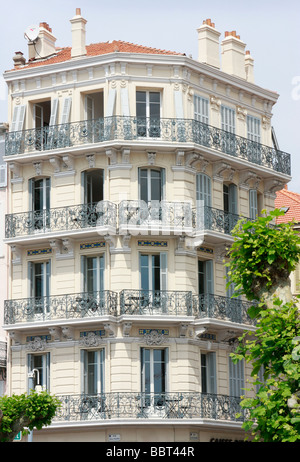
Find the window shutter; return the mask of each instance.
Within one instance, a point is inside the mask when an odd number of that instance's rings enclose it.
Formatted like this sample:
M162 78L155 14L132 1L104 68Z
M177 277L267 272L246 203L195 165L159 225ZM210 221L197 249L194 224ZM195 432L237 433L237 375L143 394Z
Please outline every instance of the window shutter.
M197 95L194 95L194 119L198 121L207 124L209 123L209 116L208 112L209 104L207 99Z
M167 253L163 252L164 253L160 253L160 284L161 290L167 290Z
M104 255L101 255L99 258L99 272L100 284L99 288L101 292L102 291L104 290Z
M249 218L255 220L257 216L258 212L257 207L257 190L249 190Z
M237 194L237 186L234 184L230 184L229 187L229 212L234 214L238 214Z
M28 262L28 277L29 291L30 297L33 297L34 295L34 283L33 285L34 279L34 269L33 264L32 262Z
M231 357L229 357L229 373L230 395L232 396L239 397L243 394L244 382L244 360L241 360L234 364Z
M175 109L175 113L177 118L184 118L183 107L182 92L180 91L175 91L174 89L174 95Z
M161 200L165 200L166 195L165 192L166 185L165 176L165 170L163 167L160 172L161 174Z
M66 97L68 98L64 98L63 103L63 107L61 117L61 124L65 124L69 123L70 111L72 98L70 97Z
M49 125L52 126L52 125L56 125L57 121L58 105L59 101L58 98L56 98L51 101L51 112Z
M23 127L25 116L26 105L21 105L19 106L15 106L13 113L13 118L11 127L11 131L19 131L23 130Z
M221 106L221 112L222 130L224 130L231 133L235 133L235 113L234 109L225 106Z
M207 359L208 365L207 363L208 377L208 381L207 386L208 384L208 392L214 394L218 393L217 392L216 370L216 353L214 352L210 352L212 353L207 353Z
M116 94L116 89L110 89L107 103L106 112L106 117L110 117L113 116L115 104Z
M4 165L0 165L0 187L6 187L7 185L7 164L2 164Z
M247 135L248 139L255 142L260 143L260 119L259 119L255 117L247 115Z
M213 261L211 260L207 260L205 263L205 293L208 294L213 294L214 292L214 287L213 268Z
M126 88L121 88L121 105L122 115L125 116L130 116L129 102L128 89ZM113 114L112 112L111 116Z
M140 254L140 277L141 279L140 284L141 290L149 291L149 260L148 255L146 255Z
M197 200L203 201L204 202L204 206L211 206L211 178L206 175L201 173L197 175L196 184L197 182L197 189L196 194Z

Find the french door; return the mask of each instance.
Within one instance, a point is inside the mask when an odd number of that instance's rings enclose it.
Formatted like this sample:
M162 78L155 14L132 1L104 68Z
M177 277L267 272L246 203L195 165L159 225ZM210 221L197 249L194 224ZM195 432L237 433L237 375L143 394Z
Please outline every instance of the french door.
M29 180L29 184L30 204L30 208L32 215L32 222L33 230L44 230L50 228L50 178L43 178L39 179L33 179Z
M144 405L152 407L154 413L155 409L163 406L165 401L165 394L167 390L167 377L168 355L168 349L161 349L141 348L141 389L144 396Z
M140 254L140 282L142 301L145 307L151 306L163 309L167 301L167 296L166 292L167 288L167 254L162 252L163 253L151 254Z
M100 350L81 350L82 374L82 390L85 395L96 395L100 393L104 393L104 363L105 353L104 348Z
M42 316L49 312L50 308L49 306L50 286L50 275L51 265L50 260L42 262L28 262L28 268L30 288L30 296L32 300L32 311L34 315L40 315Z
M136 91L136 106L137 128L137 135L140 137L160 137L160 121L161 101L161 97L160 92L148 91Z
M91 315L96 313L100 314L106 305L105 301L104 286L104 254L99 256L82 256L81 259L83 282L83 293L80 300L82 309L82 314Z

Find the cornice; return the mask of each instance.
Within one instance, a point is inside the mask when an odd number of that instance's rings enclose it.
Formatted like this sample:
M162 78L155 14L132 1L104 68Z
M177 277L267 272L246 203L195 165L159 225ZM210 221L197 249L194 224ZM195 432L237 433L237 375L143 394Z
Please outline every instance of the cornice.
M276 92L265 89L257 85L232 75L226 73L221 70L195 60L186 56L174 55L154 55L148 54L115 52L107 54L71 60L60 63L37 66L38 67L6 71L3 76L6 83L20 80L52 75L52 74L77 70L82 70L97 66L103 66L112 63L122 63L146 65L177 66L183 66L206 77L219 82L225 85L230 85L240 90L270 101L275 104L279 96ZM123 77L127 77L126 73Z

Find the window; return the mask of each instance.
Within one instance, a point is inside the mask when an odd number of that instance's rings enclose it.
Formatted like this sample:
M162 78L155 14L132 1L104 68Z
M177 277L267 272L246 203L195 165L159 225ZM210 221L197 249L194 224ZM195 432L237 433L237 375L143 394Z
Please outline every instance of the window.
M167 390L167 377L168 355L168 349L159 349L141 348L141 391L146 394L145 398L146 404L154 403L154 405L163 405L163 395Z
M99 256L82 256L82 262L83 284L83 291L93 294L94 293L99 292L104 290L104 255Z
M194 119L200 122L207 124L209 123L209 116L208 111L209 107L209 103L208 99L205 98L198 95L194 95Z
M161 101L161 97L160 92L148 91L136 91L136 108L137 124L138 136L143 137L160 137L160 123Z
M208 353L201 353L201 393L208 393L217 394L216 368L216 352L212 352Z
M30 297L35 298L36 310L40 303L42 307L47 302L44 299L50 295L50 260L42 262L28 262L28 268L30 288Z
M260 143L260 119L257 118L249 115L247 115L247 138L252 141L259 143Z
M238 219L237 188L236 184L223 184L223 190L224 216L224 231L229 235L233 228L236 224Z
M201 261L203 260L198 260L198 293L201 294L213 294L214 292L213 266L213 261L211 260Z
M139 168L139 199L147 203L147 204L152 201L159 201L163 200L164 196L165 178L165 169L157 169Z
M36 386L41 386L43 390L50 390L50 353L45 353L41 354L28 354L28 374L34 371L33 380L31 381L28 377L28 392L31 388L35 389Z
M203 201L203 205L206 206L211 206L211 179L206 174L200 173L196 175L196 200L199 201Z
M50 178L41 178L37 179L33 178L34 179L29 180L29 191L30 201L29 208L32 212L32 225L35 230L43 230L50 227Z
M92 170L82 172L82 177L83 199L85 204L96 204L103 200L104 176L103 169L94 169Z
M244 360L241 360L236 363L235 364L230 356L229 358L229 384L230 396L241 397L244 393Z
M104 371L105 349L99 350L81 350L82 376L82 390L84 394L89 395L94 395L104 393Z
M141 289L144 291L150 291L154 292L168 289L167 288L167 253L159 253L150 255L146 254L140 254L140 279Z

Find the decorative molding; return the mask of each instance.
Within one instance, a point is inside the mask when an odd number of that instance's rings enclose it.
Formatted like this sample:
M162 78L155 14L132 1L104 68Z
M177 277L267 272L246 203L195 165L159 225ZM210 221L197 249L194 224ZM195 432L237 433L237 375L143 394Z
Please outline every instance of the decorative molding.
M35 352L40 351L44 351L46 347L46 343L47 343L46 339L44 339L40 337L36 337L26 345L26 349L30 351L34 351Z
M75 336L75 332L74 328L73 328L69 326L64 326L61 328L62 330L63 337L67 339L68 340L74 340Z
M151 247L168 247L168 241L162 241L138 240L137 246Z
M160 345L164 343L167 343L169 339L168 339L162 331L154 329L150 329L148 333L147 331L144 335L144 341L147 345L152 346L156 346Z
M27 256L36 256L47 255L52 253L52 248L45 248L41 249L35 249L27 250Z
M90 332L86 332L80 333L80 337L79 344L90 348L99 346L103 341L101 333L101 331L92 331Z
M268 179L264 180L264 194L272 198L275 198L276 196L276 191L278 191L284 188L285 184L285 182L280 182L282 181L272 178L270 179Z
M87 158L89 168L95 168L95 156L94 154L90 154L86 156L86 160Z
M110 165L114 165L117 164L117 150L113 149L109 149L105 151L106 155L109 159L110 161Z
M183 166L184 164L184 157L185 153L186 152L182 151L177 150L176 153L176 166Z
M126 322L124 323L123 324L123 335L124 337L128 337L130 336L130 332L132 327L132 322Z
M232 168L230 164L226 163L227 162L218 161L213 164L213 176L214 180L217 180L223 182L225 174L227 174L227 177L228 181L232 181L234 173L235 173L235 169Z
M11 250L13 254L13 256L12 261L11 261L13 265L19 265L21 264L22 256L22 249L20 246L16 245L11 245Z
M16 162L11 162L13 163L9 163L9 168L12 174L13 174L13 178L11 178L11 182L12 184L17 183L21 183L23 182L23 178L21 175L21 165Z
M69 238L65 238L61 240L59 239L54 239L49 241L51 248L55 251L56 255L56 259L61 259L74 258L74 241Z
M99 242L91 243L84 243L80 244L80 250L89 250L99 248L104 248L106 245L107 244L103 241Z
M148 165L155 165L156 157L156 152L149 152L147 153L148 157Z
M37 161L39 162L33 162L33 168L34 166L36 176L41 176L42 174L42 161Z
M109 337L116 337L117 327L112 323L106 323L104 324L104 328L108 333Z
M54 341L55 342L59 342L61 339L61 330L57 327L49 327L49 332Z
M66 166L67 170L73 172L74 170L74 158L70 155L66 155L64 156L63 157L63 161Z
M251 187L249 183L251 182L254 189L257 189L261 180L261 179L256 173L247 170L240 173L240 182L239 184L240 188L249 189Z

